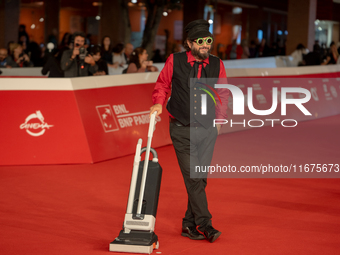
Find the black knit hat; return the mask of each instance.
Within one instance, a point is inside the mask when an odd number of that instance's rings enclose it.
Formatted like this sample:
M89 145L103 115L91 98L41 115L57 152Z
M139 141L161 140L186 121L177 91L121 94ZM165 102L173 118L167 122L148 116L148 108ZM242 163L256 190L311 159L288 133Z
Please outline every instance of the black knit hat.
M213 35L209 32L209 28L210 24L207 21L203 19L198 19L200 20L195 20L191 22L185 27L185 31L188 35L188 38L191 40L204 37L212 36Z

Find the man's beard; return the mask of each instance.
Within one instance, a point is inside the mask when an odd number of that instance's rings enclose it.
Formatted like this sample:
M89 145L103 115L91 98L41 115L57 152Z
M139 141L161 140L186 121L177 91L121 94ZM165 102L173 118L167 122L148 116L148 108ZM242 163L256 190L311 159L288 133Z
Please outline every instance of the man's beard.
M200 52L200 49L204 48L208 49L208 47L201 46L203 47L199 47L198 49L194 48L191 48L191 52L194 57L201 60L204 60L208 58L211 50L211 47L207 52L203 53Z

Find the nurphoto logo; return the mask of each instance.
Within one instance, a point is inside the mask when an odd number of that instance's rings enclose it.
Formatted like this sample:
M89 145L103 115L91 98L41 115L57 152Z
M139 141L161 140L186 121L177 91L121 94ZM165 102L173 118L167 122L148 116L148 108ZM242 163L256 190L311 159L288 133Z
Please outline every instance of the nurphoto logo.
M302 88L286 87L281 87L281 116L286 116L286 109L288 104L294 105L305 115L313 115L302 105L308 102L311 98L311 92L307 89ZM214 88L221 89L229 89L233 96L233 115L244 115L244 95L241 89L235 85L227 84L216 84ZM272 87L272 105L270 109L264 110L259 110L254 108L253 101L253 88L249 86L247 90L248 94L247 99L247 104L250 112L255 115L262 116L266 116L274 113L277 108L278 102L278 91L277 87ZM281 121L281 125L285 127L295 127L298 122L293 119L286 119L282 120L278 119L264 119L272 123L271 126L273 127L275 121ZM231 126L237 124L241 124L245 127L246 123L246 119L242 122L232 122L232 120L222 119L214 119L213 125L220 124L226 124L230 121ZM201 103L201 114L206 116L207 112L207 95L203 93ZM260 127L264 125L264 121L260 119L251 119L247 122L249 127ZM289 93L298 93L306 95L304 98L288 98L287 95ZM294 125L286 125L287 122L294 122ZM212 98L213 96L209 91L202 89L208 93ZM259 125L254 125L254 122L259 122ZM214 90L217 96L218 96L217 92ZM215 104L216 106L216 102L214 99Z

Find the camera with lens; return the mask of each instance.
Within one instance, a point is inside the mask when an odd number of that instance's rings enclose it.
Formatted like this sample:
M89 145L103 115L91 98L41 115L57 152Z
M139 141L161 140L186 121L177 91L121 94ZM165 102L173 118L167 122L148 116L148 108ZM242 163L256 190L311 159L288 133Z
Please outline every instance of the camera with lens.
M85 47L80 47L79 50L79 58L80 60L84 60L87 55L87 51Z

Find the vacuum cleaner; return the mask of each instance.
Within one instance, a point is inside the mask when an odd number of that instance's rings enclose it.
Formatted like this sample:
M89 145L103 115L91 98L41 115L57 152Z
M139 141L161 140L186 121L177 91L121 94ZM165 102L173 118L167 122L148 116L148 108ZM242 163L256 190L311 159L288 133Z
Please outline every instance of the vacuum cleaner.
M115 252L144 253L151 254L153 250L159 248L158 236L154 233L160 186L162 173L162 169L158 162L158 156L156 151L151 146L151 142L156 123L156 111L151 115L148 133L147 147L142 148L142 139L140 138L137 143L130 186L128 202L122 230L120 231L119 235L109 246L109 251ZM145 151L145 157L144 161L141 161L141 156ZM149 160L150 152L153 154L152 160Z

